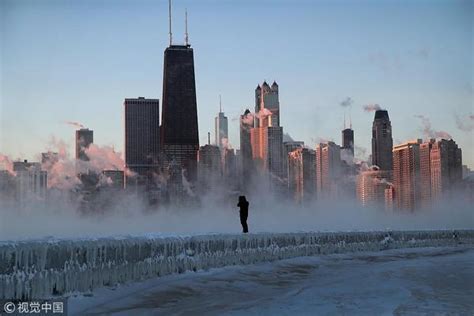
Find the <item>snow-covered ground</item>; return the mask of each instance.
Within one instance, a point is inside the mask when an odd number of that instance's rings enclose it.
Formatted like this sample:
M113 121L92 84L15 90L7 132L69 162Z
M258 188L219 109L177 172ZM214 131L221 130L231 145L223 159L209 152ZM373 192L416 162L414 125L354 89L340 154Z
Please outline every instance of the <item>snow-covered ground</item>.
M94 290L91 296L78 296L69 298L69 312L76 315L98 314L117 315L270 315L319 315L323 314L370 315L441 314L474 315L474 248L467 244L452 247L397 249L375 252L322 255L311 257L301 257L268 263L217 268L204 272L187 272L183 274L166 276L128 285Z

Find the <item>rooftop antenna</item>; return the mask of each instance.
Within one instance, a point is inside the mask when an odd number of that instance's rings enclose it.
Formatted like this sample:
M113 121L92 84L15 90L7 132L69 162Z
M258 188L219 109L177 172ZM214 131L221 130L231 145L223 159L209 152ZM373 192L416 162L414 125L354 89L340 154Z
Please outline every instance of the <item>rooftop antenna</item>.
M208 145L210 145L210 132L208 132Z
M352 125L351 114L351 108L349 108L349 115L350 125L350 129L352 129Z
M219 111L221 114L222 110L221 96L219 93L219 105L220 109Z
M171 0L167 1L169 2L169 37L170 47L172 44L172 25L171 8Z
M188 30L187 13L187 7L185 10L185 45L188 46L189 46L189 41Z

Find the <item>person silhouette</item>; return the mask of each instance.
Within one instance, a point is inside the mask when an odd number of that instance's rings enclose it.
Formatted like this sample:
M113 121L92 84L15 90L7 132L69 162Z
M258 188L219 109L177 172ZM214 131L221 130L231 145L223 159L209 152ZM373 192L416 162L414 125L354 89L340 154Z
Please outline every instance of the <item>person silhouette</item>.
M239 196L239 201L237 205L239 208L240 206L240 219L243 230L243 233L248 233L248 227L247 222L248 216L249 202L247 201L245 196Z

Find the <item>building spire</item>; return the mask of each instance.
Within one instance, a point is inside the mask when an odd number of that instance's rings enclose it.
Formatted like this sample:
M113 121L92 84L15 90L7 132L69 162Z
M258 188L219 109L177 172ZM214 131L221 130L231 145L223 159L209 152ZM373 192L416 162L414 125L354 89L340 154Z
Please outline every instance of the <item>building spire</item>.
M171 9L171 0L168 0L169 4L169 43L171 47L172 44L172 26Z
M188 46L189 46L189 41L188 30L187 9L186 7L185 12L185 45Z
M221 114L222 111L222 107L221 96L219 93L219 111Z

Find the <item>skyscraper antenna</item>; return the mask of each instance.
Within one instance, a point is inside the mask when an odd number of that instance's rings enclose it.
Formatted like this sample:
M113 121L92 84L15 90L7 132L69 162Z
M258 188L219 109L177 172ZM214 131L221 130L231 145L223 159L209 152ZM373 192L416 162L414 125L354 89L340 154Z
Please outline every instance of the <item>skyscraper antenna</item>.
M171 47L172 44L172 25L171 8L171 0L167 1L169 2L169 43Z
M189 46L189 41L188 30L187 13L187 9L185 9L185 45L188 46Z
M219 112L222 112L222 105L221 100L221 96L219 93L219 105L220 109Z
M208 145L210 145L210 132L208 132Z
M350 125L350 129L352 129L352 125L351 114L351 107L349 107L349 115Z

